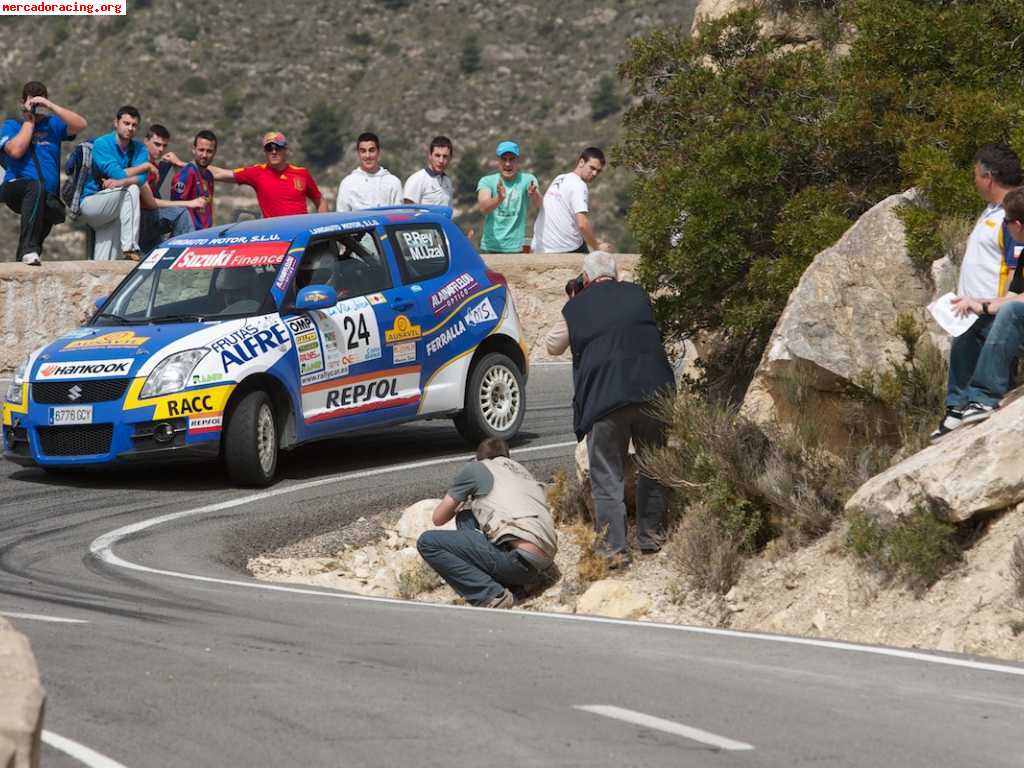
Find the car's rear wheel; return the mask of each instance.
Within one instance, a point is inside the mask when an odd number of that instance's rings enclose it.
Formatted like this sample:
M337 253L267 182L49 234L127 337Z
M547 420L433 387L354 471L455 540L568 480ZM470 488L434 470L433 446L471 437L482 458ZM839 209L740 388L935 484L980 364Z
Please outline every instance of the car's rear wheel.
M272 402L267 393L261 390L255 390L244 395L232 412L224 434L224 456L227 472L232 481L240 485L261 487L271 484L276 473L279 443L277 425Z
M525 414L525 387L522 373L510 358L501 353L490 353L483 356L472 370L467 384L464 410L454 418L454 423L461 436L474 446L487 437L496 437L508 440L517 434Z

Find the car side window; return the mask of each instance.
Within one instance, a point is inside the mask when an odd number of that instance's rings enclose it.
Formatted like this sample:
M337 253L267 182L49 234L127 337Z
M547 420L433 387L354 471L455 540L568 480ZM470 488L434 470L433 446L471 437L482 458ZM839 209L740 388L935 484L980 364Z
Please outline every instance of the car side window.
M312 284L325 284L334 288L340 300L383 291L391 286L391 278L381 247L371 232L356 232L315 240L308 245L301 259L290 295L292 303L297 290Z
M414 283L443 275L448 271L449 257L447 240L440 228L434 225L393 227L389 233L396 247L400 272L404 283Z

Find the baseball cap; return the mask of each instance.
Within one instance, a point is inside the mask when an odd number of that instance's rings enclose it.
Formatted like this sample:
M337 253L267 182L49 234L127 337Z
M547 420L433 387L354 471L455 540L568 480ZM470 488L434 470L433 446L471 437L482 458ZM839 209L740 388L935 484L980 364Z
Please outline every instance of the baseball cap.
M261 146L264 146L268 144L275 144L281 147L287 147L287 140L283 133L276 131L269 131L263 135Z
M518 144L512 141L502 141L497 145L496 156L500 157L505 154L510 153L518 157L520 156L520 149Z

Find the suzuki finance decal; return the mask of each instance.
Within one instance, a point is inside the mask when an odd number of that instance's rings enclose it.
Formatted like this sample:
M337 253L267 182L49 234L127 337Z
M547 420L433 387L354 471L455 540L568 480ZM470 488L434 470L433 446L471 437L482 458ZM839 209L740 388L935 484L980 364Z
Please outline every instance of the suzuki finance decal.
M491 303L489 298L485 298L478 304L468 310L465 316L465 320L467 324L473 327L489 322L496 321L498 317Z
M62 363L45 363L39 369L36 376L36 380L80 379L97 378L113 378L127 376L134 360L129 359L90 361L81 361Z
M266 243L249 243L244 245L220 247L187 247L169 267L173 270L254 267L279 265L283 260L288 244L284 242L279 241Z
M290 339L284 327L279 323L275 323L268 328L262 329L248 324L210 344L211 351L219 353L224 373L229 372L233 366L241 366L268 352L290 344Z
M304 386L302 398L305 421L310 423L368 412L374 410L418 403L419 397L420 366L410 366L374 373L342 378Z
M479 283L469 273L463 273L430 296L430 307L435 316L443 314L480 289Z
M75 340L65 345L62 350L71 350L97 348L136 348L145 343L151 337L145 336L138 336L132 331L106 333L92 338Z

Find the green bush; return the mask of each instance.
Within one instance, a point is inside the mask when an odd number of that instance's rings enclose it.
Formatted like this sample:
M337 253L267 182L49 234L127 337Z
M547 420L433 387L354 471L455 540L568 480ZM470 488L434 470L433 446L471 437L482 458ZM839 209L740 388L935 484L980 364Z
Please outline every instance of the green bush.
M975 151L983 143L1000 140L1024 149L1023 59L1016 37L1024 26L1024 5L988 0L966 3L931 0L784 0L783 5L830 14L857 29L847 56L833 57L815 49L781 50L776 42L758 37L758 10L741 11L702 24L695 38L684 27L663 29L633 39L619 74L628 82L635 103L624 115L624 135L612 158L638 173L628 221L642 254L639 276L650 289L660 288L654 303L660 321L668 332L682 336L713 328L722 338L714 359L706 360L706 379L725 393L742 393L789 293L812 256L829 245L864 211L890 194L916 185L923 193L933 214L906 212L911 253L921 263L936 253L935 223L975 216L981 205L972 187L970 169Z
M597 121L616 113L622 109L622 100L616 91L614 78L608 75L603 75L598 81L597 87L590 98L591 114L592 120Z
M192 75L185 79L182 84L182 88L185 93L192 96L202 96L208 93L209 89L208 81L204 77L197 75Z
M885 527L868 515L856 515L849 518L846 543L849 550L866 564L890 578L901 578L914 589L923 589L933 584L961 558L961 551L956 540L956 528L938 517L934 510L919 506L911 515Z
M340 160L343 153L344 143L344 135L348 129L349 119L347 113L325 102L319 102L309 111L306 124L301 136L301 142L305 159L313 167L324 168Z
M465 74L471 74L479 70L481 66L481 58L482 54L478 39L475 35L469 35L463 38L460 56L460 69Z

